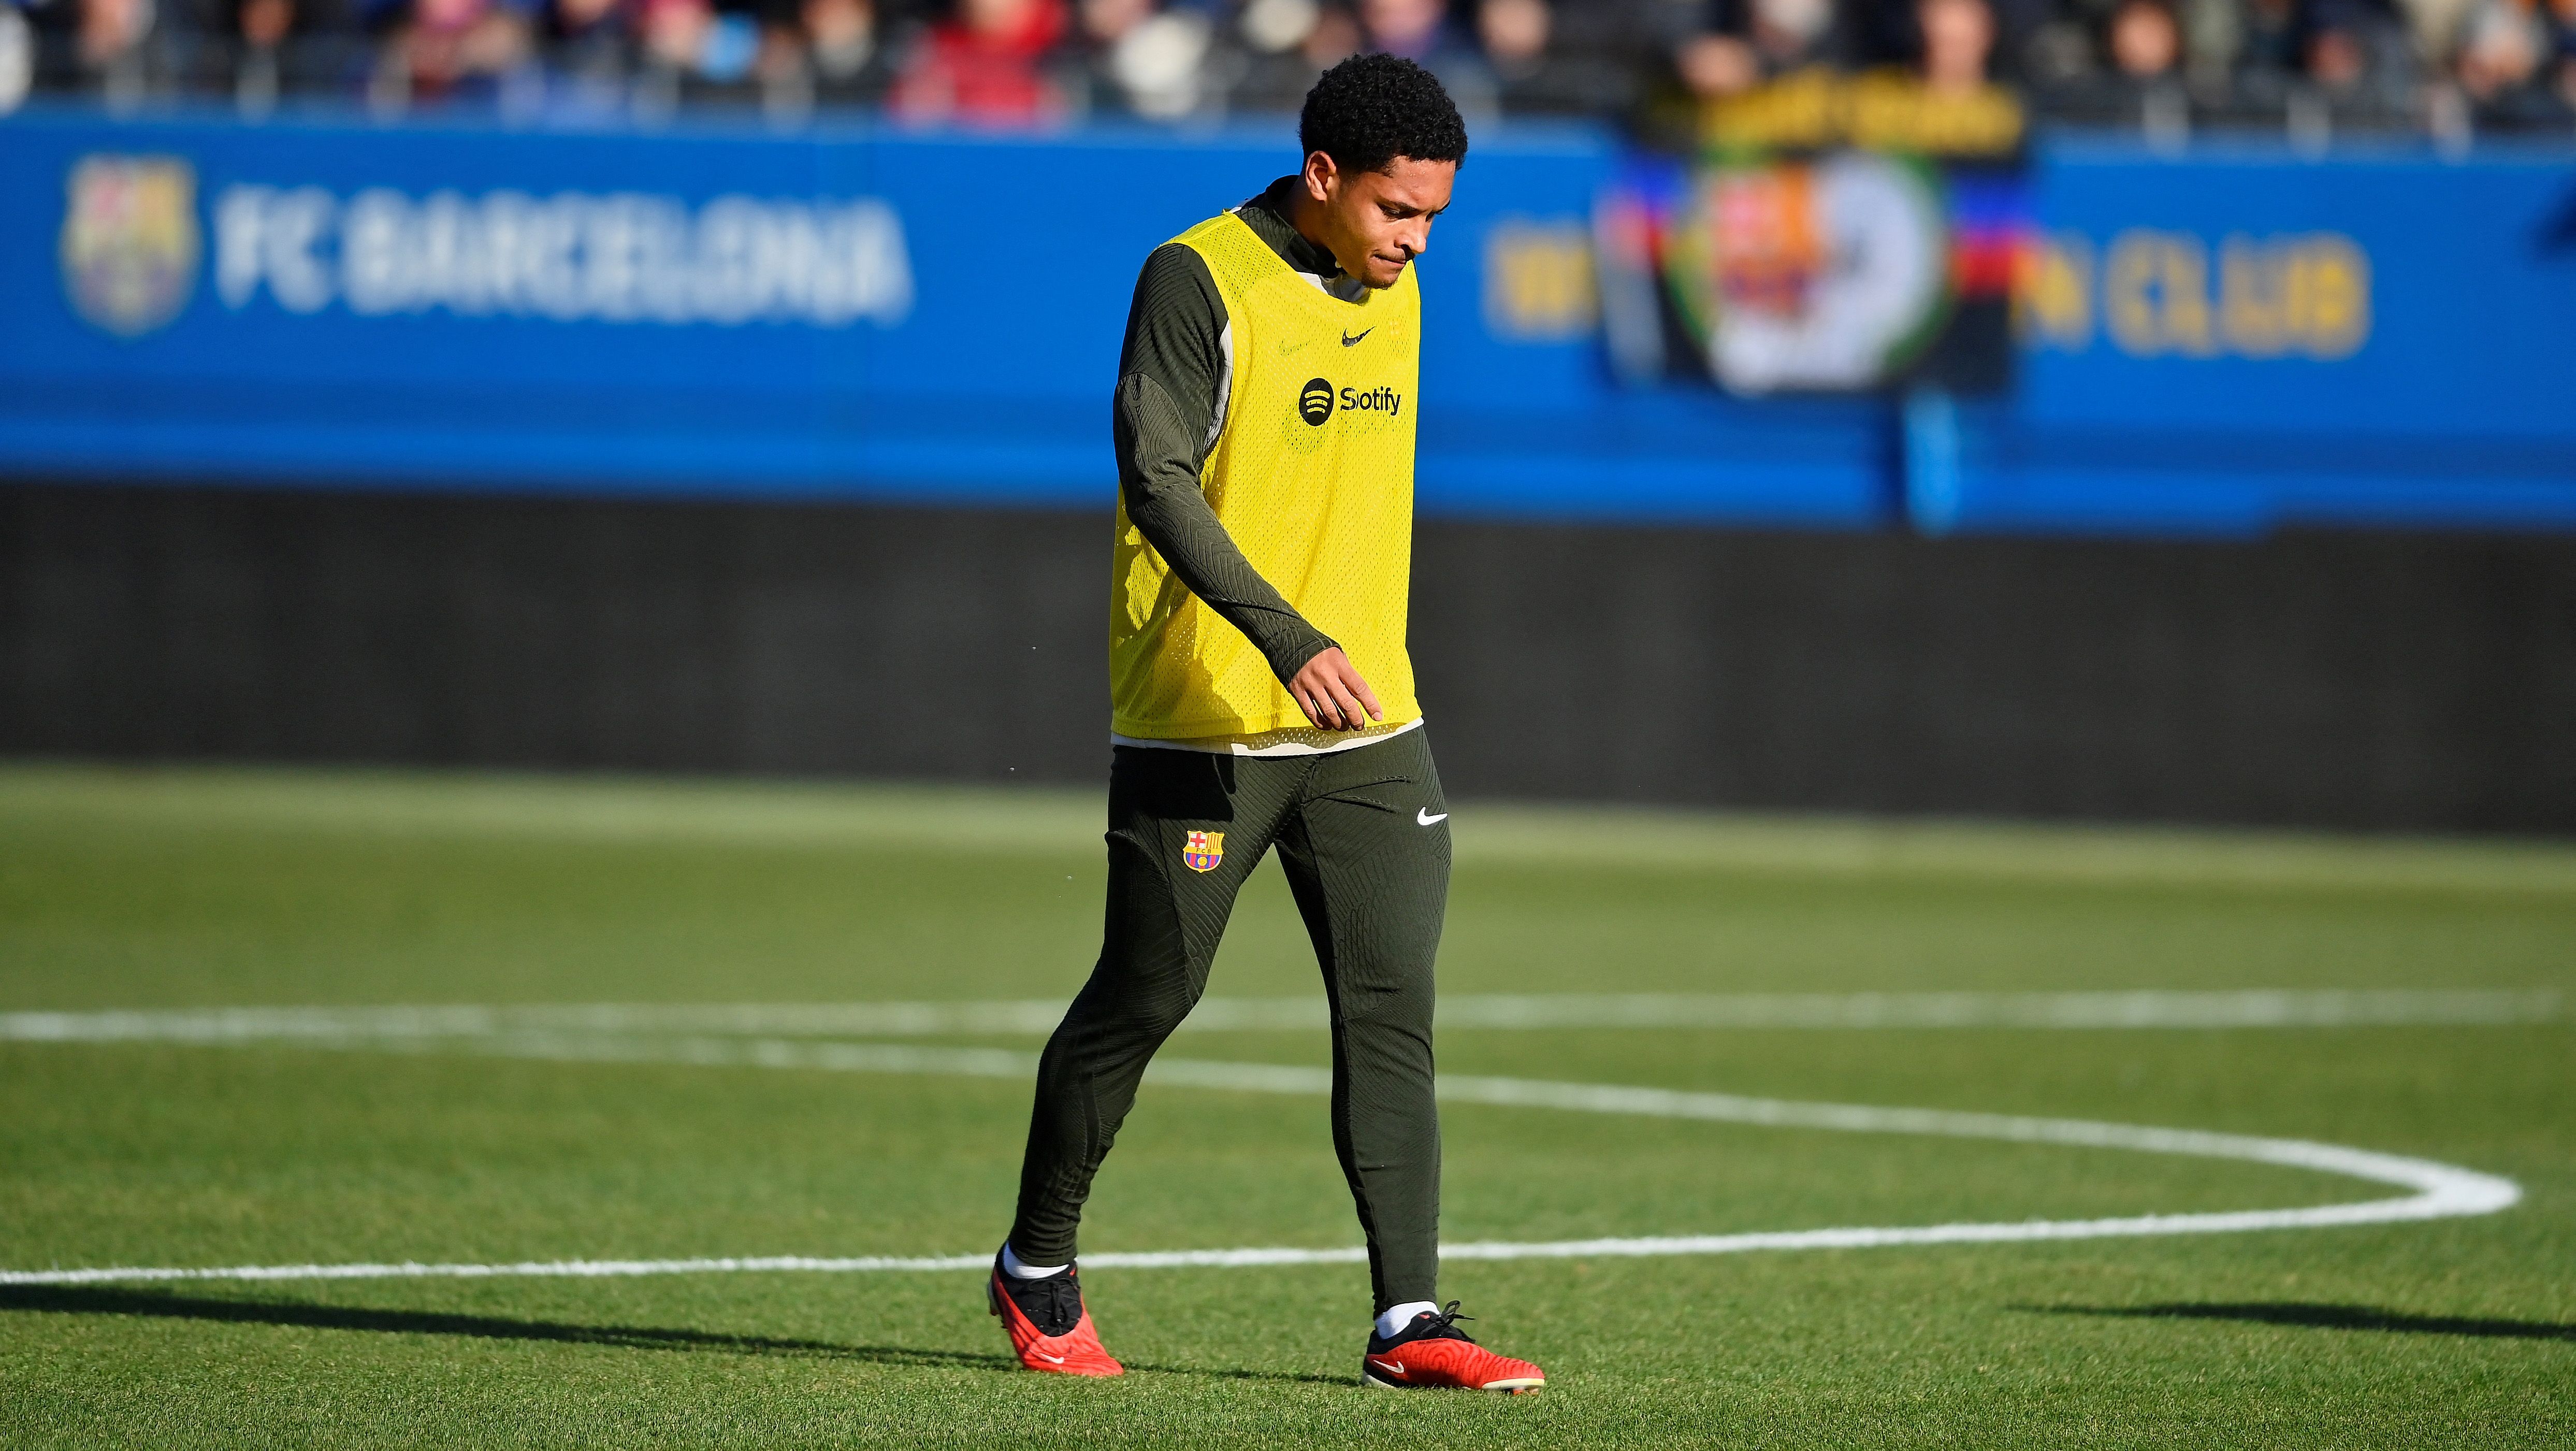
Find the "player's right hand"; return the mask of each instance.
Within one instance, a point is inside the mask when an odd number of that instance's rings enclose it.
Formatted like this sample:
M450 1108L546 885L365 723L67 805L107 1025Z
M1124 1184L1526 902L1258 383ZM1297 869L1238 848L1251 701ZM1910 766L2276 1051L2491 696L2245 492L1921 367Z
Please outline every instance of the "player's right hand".
M1326 730L1361 730L1373 720L1383 721L1383 713L1376 695L1339 647L1330 647L1311 658L1289 681L1287 689L1315 728Z

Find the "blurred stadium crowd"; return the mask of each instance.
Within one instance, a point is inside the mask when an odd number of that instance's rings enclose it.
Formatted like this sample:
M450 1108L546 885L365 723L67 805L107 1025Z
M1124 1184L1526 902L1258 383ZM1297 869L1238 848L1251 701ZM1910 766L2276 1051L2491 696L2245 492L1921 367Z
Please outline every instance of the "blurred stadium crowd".
M2132 127L2170 138L2215 125L2321 136L2331 131L2576 131L2576 0L0 0L0 110L32 94L98 95L113 108L183 97L229 103L255 115L298 96L360 100L381 114L480 108L516 117L657 116L687 106L741 106L787 122L833 108L877 108L900 120L1026 125L1105 115L1173 122L1291 109L1319 68L1362 48L1415 57L1439 72L1472 115L1589 115L1670 127L1764 96L1774 120L1808 88L1898 75L1930 93L2003 93L2041 119Z

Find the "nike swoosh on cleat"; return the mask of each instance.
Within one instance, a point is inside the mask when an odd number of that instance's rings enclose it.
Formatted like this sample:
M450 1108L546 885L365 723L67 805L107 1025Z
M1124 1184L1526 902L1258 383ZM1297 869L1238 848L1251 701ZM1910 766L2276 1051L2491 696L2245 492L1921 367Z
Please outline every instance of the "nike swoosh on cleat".
M1448 819L1449 813L1432 814L1427 812L1427 808L1418 808L1417 815L1417 824L1426 827Z
M1066 1357L1047 1355L1041 1352L1035 1352L1039 1358L1060 1365L1066 1363Z

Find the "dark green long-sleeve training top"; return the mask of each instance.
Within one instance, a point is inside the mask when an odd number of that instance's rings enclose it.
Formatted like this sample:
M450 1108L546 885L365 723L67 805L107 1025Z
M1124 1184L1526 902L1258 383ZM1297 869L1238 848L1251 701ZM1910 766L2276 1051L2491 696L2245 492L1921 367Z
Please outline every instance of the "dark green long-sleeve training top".
M1201 489L1202 467L1220 432L1231 380L1229 313L1202 256L1183 244L1167 243L1149 255L1136 286L1122 352L1113 410L1113 433L1122 497L1129 520L1190 591L1251 640L1283 685L1314 655L1336 644L1306 620L1253 568L1217 518ZM1291 177L1283 177L1239 209L1242 219L1294 270L1315 277L1328 292L1355 299L1360 285L1343 273L1328 250L1306 238L1289 222Z

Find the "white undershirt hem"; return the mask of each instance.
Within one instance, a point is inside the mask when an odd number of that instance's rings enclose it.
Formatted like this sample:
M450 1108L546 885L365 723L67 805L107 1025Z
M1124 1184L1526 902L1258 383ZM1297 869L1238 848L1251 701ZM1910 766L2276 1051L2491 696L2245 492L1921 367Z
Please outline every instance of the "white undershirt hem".
M1311 727L1297 727L1245 736L1180 739L1135 738L1113 732L1110 740L1114 747L1195 751L1202 753L1267 758L1309 756L1335 753L1372 745L1419 728L1425 719L1420 716L1398 725L1357 734L1324 731Z

